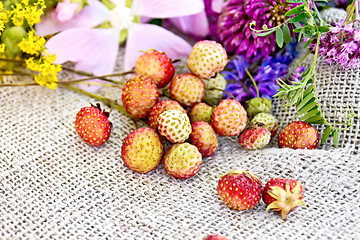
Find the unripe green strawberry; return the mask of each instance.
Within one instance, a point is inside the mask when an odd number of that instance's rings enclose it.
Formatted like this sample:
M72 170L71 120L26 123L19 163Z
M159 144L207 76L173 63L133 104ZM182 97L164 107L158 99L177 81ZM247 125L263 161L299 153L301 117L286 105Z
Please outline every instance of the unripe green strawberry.
M246 109L249 120L252 120L253 117L259 113L264 112L266 113L270 113L272 108L271 104L271 100L266 98L253 98L246 102Z
M187 66L192 73L202 78L207 79L219 72L221 72L228 63L228 59L226 51L222 46L222 45L214 41L207 40L203 40L197 42L193 47L191 52L187 60Z
M124 106L126 110L132 117L137 118L143 119L148 117L151 108L158 102L159 92L154 82L151 78L140 75L136 75L127 81L122 91L122 101Z
M82 139L89 144L95 146L99 146L105 143L108 139L110 135L111 131L111 123L108 119L109 113L100 109L100 104L95 105L97 106L92 105L89 107L84 107L80 109L76 116L75 125L75 129Z
M271 139L275 136L278 130L278 120L272 115L268 113L258 113L251 121L251 125L254 125L261 126L267 129L271 134Z
M219 196L229 207L233 209L242 211L251 209L258 205L261 199L262 191L262 187L261 183L257 177L248 171L239 170L235 170L228 173L221 177L218 183L217 190Z
M222 136L237 136L245 128L247 120L246 112L244 108L238 101L231 99L223 99L218 105L214 111L211 118L211 124L218 135Z
M188 115L190 119L190 122L194 122L203 121L210 123L212 113L216 109L210 106L205 103L197 103L188 111Z
M212 77L204 81L206 88L204 100L207 103L211 105L215 105L219 103L222 100L223 96L223 90L226 88L227 82L223 76L219 73L217 73L215 77ZM220 89L222 90L216 90L213 88Z
M197 103L201 102L203 100L205 93L205 85L203 81L198 77L193 74L189 73L180 74L175 76L171 82L169 87L170 91L171 98L177 101L181 104L185 106L190 107Z
M149 123L150 127L156 130L157 126L157 119L159 115L165 111L172 109L176 109L181 111L186 114L186 110L176 101L170 100L164 100L157 103L151 108L149 116Z
M218 140L217 136L215 132L209 123L201 121L199 122L195 122L191 124L192 128L192 131L190 135L189 142L197 147L200 153L201 153L203 157L208 157L214 154L218 148Z
M266 184L264 188L263 195L263 202L267 205L266 212L270 209L277 212L280 212L284 221L289 213L298 206L302 205L306 206L302 199L304 196L304 189L302 185L298 181L290 179L272 178Z
M181 143L188 139L189 136L191 132L191 126L190 121L186 113L184 113L181 111L174 109L169 110L165 111L159 115L157 119L158 125L158 129L159 133L171 142L174 143Z
M172 79L175 73L174 67L171 61L167 55L163 52L158 51L151 49L140 56L137 60L135 66L135 70L136 74L146 76L151 78L159 88L165 87Z
M266 128L262 127L251 127L242 132L240 136L239 135L238 143L245 149L250 150L261 149L264 147L269 143L271 138L271 134Z
M316 149L318 145L319 140L319 136L318 132L314 127L307 123L300 121L294 121L286 126L283 130L281 130L278 136L278 144L280 148L304 149Z
M197 174L200 169L202 162L202 158L201 154L195 146L188 143L180 143L182 144L177 143L172 146L166 153L163 159L163 163L166 170L168 174L176 178L182 179L186 179L191 177Z
M144 127L145 128L140 128L128 134L123 141L121 152L121 157L125 165L134 171L141 173L147 173L153 170L160 162L162 158L163 154L163 145L158 134L157 135L156 131L150 128Z

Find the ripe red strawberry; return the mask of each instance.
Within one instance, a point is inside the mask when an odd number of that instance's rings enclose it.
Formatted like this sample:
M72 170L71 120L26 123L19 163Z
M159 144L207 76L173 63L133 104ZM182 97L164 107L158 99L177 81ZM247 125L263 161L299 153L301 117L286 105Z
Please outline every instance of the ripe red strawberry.
M189 73L180 74L175 76L171 82L169 87L170 91L171 98L177 101L181 104L185 106L190 107L200 102L204 99L205 93L205 85L203 81L198 77L193 74Z
M136 130L128 134L123 141L121 152L121 157L125 165L134 171L141 173L147 173L153 170L160 162L162 158L163 154L163 145L157 132L150 128L144 127Z
M242 148L249 150L261 149L264 147L270 142L271 134L268 130L263 127L251 127L242 132L238 139L238 143L242 146Z
M246 127L247 117L246 112L244 108L238 101L231 99L223 99L218 105L214 111L211 118L211 124L218 135L222 136L236 136Z
M182 113L186 113L186 111L177 101L169 100L164 100L157 103L151 108L149 116L149 123L150 127L156 130L157 126L157 119L159 115L165 111L172 109L174 109L184 112Z
M212 234L214 235L210 235L203 239L204 240L229 240L229 239L223 236L216 234Z
M316 149L318 145L319 139L319 135L317 130L309 124L301 121L294 121L286 126L278 135L278 144L280 148L304 149Z
M127 81L122 91L122 101L124 106L126 110L132 117L137 118L147 118L150 112L150 109L158 102L159 92L153 80L150 78L140 75L136 75Z
M186 179L191 177L197 174L200 169L202 162L202 158L201 154L195 146L188 143L180 143L182 144L177 143L172 146L166 153L163 159L163 163L166 170L168 174L176 178L182 179Z
M203 79L207 79L219 72L222 71L227 64L228 63L228 59L226 51L222 46L222 45L214 41L207 40L203 40L197 42L193 47L191 52L187 60L187 66L192 73Z
M151 78L156 84L159 88L165 87L171 80L175 74L175 70L173 65L171 61L167 55L163 52L151 49L140 56L137 60L135 66L135 70L136 74L146 76Z
M181 143L188 139L188 138L191 133L191 126L190 121L186 113L184 113L181 111L175 109L171 109L166 111L165 111L159 115L157 119L158 125L158 130L160 134L161 135L166 137L166 139L173 143Z
M231 208L238 210L248 210L253 208L258 205L258 204L261 199L262 187L261 183L257 177L248 171L239 170L235 170L228 173L221 177L218 183L217 190L218 194L223 201Z
M289 212L296 208L298 206L302 205L306 206L302 199L304 195L304 189L302 185L298 181L290 179L275 178L271 178L266 184L264 188L263 195L263 200L267 207L266 212L270 209L277 212L280 212L284 221Z
M204 121L210 123L211 117L212 114L215 108L214 108L210 106L205 103L201 102L196 104L188 111L188 115L190 119L191 123L192 122Z
M95 105L97 106L92 105L89 107L84 107L80 109L76 116L75 127L77 132L83 140L89 144L96 146L99 146L105 143L108 139L110 135L111 131L111 123L108 119L109 113L101 110L100 104Z
M202 121L198 121L200 122L195 122L191 124L192 128L192 133L191 131L189 142L197 147L200 153L201 153L203 157L208 157L214 154L218 148L218 140L217 136L215 132L209 123Z

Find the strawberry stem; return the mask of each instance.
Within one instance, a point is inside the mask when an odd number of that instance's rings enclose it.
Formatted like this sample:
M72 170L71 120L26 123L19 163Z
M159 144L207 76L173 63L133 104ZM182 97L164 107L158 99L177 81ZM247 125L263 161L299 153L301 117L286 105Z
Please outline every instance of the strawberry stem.
M257 93L257 97L260 98L259 91L256 83L252 76L246 67L244 67L245 70L247 74L251 80L255 88Z

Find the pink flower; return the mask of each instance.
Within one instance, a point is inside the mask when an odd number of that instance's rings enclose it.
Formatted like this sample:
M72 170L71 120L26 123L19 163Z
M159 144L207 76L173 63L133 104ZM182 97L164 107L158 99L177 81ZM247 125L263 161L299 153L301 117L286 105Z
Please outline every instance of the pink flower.
M139 17L162 18L176 17L195 14L203 10L204 6L202 0L133 0L131 7L126 6L125 0L112 0L116 7L110 10L104 6L101 2L94 0L88 0L89 4L70 20L66 22L59 22L50 14L44 17L36 27L38 35L47 35L59 32L45 43L49 52L56 54L57 59L56 62L61 64L67 61L72 61L76 63L75 69L92 73L96 75L102 75L111 73L114 69L119 48L120 34L127 33L127 40L125 49L124 64L124 70L130 70L134 65L138 56L140 56L143 50L154 49L165 52L171 58L177 58L180 56L187 56L191 50L191 46L183 39L159 26L148 24L142 24L138 22ZM93 28L105 22L111 23L111 28Z
M55 14L55 18L60 22L64 22L68 21L73 18L76 13L77 9L80 7L80 3L78 2L72 2L69 0L63 0L63 1L58 3L56 7Z

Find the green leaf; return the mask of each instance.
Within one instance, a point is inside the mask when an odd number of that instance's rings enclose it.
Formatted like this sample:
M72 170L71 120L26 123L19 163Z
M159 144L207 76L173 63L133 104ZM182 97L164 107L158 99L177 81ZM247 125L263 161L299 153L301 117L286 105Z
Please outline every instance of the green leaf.
M304 11L303 13L301 13L292 18L289 22L292 23L299 22L303 20L307 17L307 15Z
M301 4L301 5L291 9L287 12L286 11L285 16L290 16L298 14L304 11L304 4Z
M330 30L329 27L325 26L319 26L319 28L318 28L320 32L325 33L329 31Z
M314 100L314 102L311 102L307 104L302 108L298 110L298 114L299 116L311 110L318 105L317 104Z
M284 25L283 28L283 32L284 36L285 44L289 44L291 41L290 29L289 28L287 25Z
M297 28L293 30L293 32L298 33L304 30L304 28Z
M281 49L282 47L284 42L283 31L282 32L281 28L276 28L276 40L277 44Z
M301 116L301 121L305 121L311 118L312 117L316 116L319 112L320 111L316 108L308 112L302 117Z
M296 28L300 28L303 27L300 23L296 22L293 23L293 24Z
M333 138L333 143L335 148L339 147L338 146L339 136L339 134L338 130L334 130L332 134Z
M309 123L313 123L318 121L322 119L322 116L320 115L316 115L306 120L305 122Z
M306 49L314 40L316 36L314 36L310 38L305 44L303 48Z
M320 145L321 144L323 144L329 136L331 132L331 127L329 126L327 126L322 137Z
M299 111L308 104L311 104L309 103L314 102L315 99L313 94L310 94L308 95L301 100L303 101L299 102L299 104L297 106L297 111Z
M257 36L261 36L260 37L269 35L275 31L276 30L272 30L268 31L259 33L256 33Z
M314 93L312 92L314 88L314 85L311 85L305 90L304 95L305 97L309 95L309 94L313 94L311 95L314 96Z
M302 90L300 89L298 89L292 98L289 104L288 105L288 106L292 106L293 105L297 102L298 102L299 99L301 94L302 94Z

